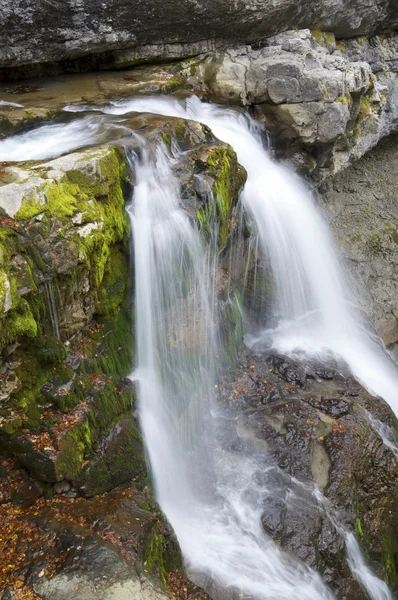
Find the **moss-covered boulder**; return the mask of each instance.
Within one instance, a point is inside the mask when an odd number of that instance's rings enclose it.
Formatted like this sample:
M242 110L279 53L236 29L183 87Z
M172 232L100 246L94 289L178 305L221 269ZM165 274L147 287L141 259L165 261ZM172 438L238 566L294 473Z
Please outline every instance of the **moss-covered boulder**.
M0 390L0 448L13 456L38 479L50 483L66 480L75 483L80 492L89 495L106 490L133 477L145 478L145 468L141 439L133 414L134 392L128 381L122 378L131 371L133 358L132 313L129 290L128 223L124 207L124 154L112 147L99 148L68 155L49 162L6 167L12 182L0 187L0 347L2 382Z

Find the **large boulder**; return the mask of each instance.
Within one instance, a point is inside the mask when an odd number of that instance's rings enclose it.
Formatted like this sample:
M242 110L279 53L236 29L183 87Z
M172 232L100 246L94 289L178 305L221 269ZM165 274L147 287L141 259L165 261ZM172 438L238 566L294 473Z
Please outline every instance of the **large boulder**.
M124 0L107 3L96 0L85 0L78 3L68 0L60 7L44 0L0 0L0 68L4 69L22 66L68 61L64 68L73 69L75 59L90 56L90 65L125 63L156 58L193 55L211 47L211 41L228 42L248 42L261 40L273 34L295 27L311 27L332 31L339 37L370 34L379 31L390 31L398 26L398 9L390 0L370 0L365 3L360 0L344 0L337 5L331 0L305 2L292 0L250 2L223 0L201 0L195 4L189 0L164 2L153 0L144 6Z

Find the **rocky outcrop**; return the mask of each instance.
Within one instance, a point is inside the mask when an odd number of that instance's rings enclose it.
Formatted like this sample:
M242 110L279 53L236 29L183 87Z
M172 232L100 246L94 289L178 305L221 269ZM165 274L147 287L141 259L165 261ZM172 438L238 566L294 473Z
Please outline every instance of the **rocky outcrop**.
M33 165L11 166L3 170L8 183L0 187L0 283L1 364L0 445L8 455L19 457L19 462L46 486L66 481L66 491L74 484L74 490L89 495L104 491L135 476L146 476L141 439L132 414L134 394L130 383L122 378L131 370L132 355L130 307L128 295L128 225L124 210L123 185L124 154L109 146Z
M215 54L198 65L198 78L209 87L213 98L252 107L255 117L263 123L278 157L289 160L295 168L319 181L350 164L364 154L397 127L398 68L397 35L368 38L363 37L337 42L334 35L316 30L288 31L268 39L259 47L248 45Z
M330 223L348 269L352 273L357 284L356 297L386 344L396 344L398 339L398 208L396 200L398 185L398 157L397 136L393 135L383 141L373 150L343 172L328 180L322 185L320 199L322 207Z
M392 0L344 0L337 5L331 0L297 2L293 0L250 2L223 0L193 2L189 0L165 2L152 0L144 5L118 0L106 4L98 0L85 0L78 3L68 0L61 5L43 0L2 0L0 4L0 68L4 69L64 61L64 68L71 69L78 66L72 62L82 57L90 56L90 67L105 63L109 66L123 62L130 65L143 60L193 55L208 50L214 40L221 42L248 42L257 41L293 27L312 27L333 32L340 38L392 30L398 27L398 10Z
M172 578L178 577L187 589L183 576L181 556L175 537L159 513L158 508L147 489L140 494L130 486L106 495L88 500L67 498L58 496L53 499L41 499L29 508L7 504L0 505L0 546L2 553L8 555L7 565L1 565L0 597L5 600L9 598L22 598L28 600L46 600L74 598L81 600L93 600L99 597L116 600L132 597L143 600L163 600L174 597L168 590L173 588Z
M384 444L369 415L395 427L397 420L384 402L367 394L344 370L342 365L299 363L280 356L265 356L246 351L235 370L220 389L223 404L231 417L231 426L224 440L225 448L238 463L247 451L255 454L257 470L255 477L262 494L262 523L264 530L282 550L291 553L318 571L338 598L349 600L364 600L368 597L358 578L350 571L345 536L349 531L354 535L374 573L396 591L398 584L398 549L396 541L397 496L395 482L398 469L397 450Z

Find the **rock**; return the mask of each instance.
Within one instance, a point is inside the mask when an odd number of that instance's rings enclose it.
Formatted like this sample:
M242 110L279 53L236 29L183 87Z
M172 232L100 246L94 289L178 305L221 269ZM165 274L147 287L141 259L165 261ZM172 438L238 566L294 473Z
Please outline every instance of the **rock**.
M12 592L10 588L7 588L4 592L1 597L1 600L16 600L15 597L14 593Z
M42 164L35 164L16 169L20 175L14 182L0 186L0 206L3 212L0 235L0 368L6 384L2 389L1 421L0 430L13 434L13 423L20 423L21 419L38 419L35 404L43 392L48 393L47 398L63 409L74 394L73 369L65 365L67 337L78 333L91 322L94 313L108 315L110 319L123 317L117 310L124 298L128 258L122 247L127 229L121 174L124 156L111 147L73 154ZM76 213L82 213L82 224L75 224L70 218ZM82 231L86 225L94 225L90 232ZM113 294L107 294L111 285Z
M233 381L220 391L242 443L228 447L237 463L249 445L256 450L256 491L262 498L261 522L265 531L281 549L295 556L319 572L336 597L364 600L367 596L350 572L344 538L335 523L354 534L365 556L369 557L373 573L388 582L394 593L398 585L395 568L397 548L394 537L397 502L395 480L398 464L394 451L383 443L368 416L368 412L396 430L397 422L389 407L381 400L370 396L348 375L322 381L300 375L295 366L274 357L254 355L246 351L240 367L233 370ZM265 389L282 387L285 397L278 402L262 403L261 385ZM253 401L249 410L242 399L228 393L230 384L234 390L242 390ZM319 490L323 491L324 499L318 502ZM300 383L300 387L292 386L290 380ZM325 505L333 518L329 518Z
M141 485L146 472L145 462L143 452L142 441L135 422L130 417L120 421L113 427L108 435L101 443L100 454L87 464L74 483L80 494L89 497L102 493L135 478L136 484Z
M398 342L398 228L398 211L395 199L398 182L398 171L395 166L398 156L396 135L382 142L373 150L342 173L327 181L321 188L320 200L322 208L331 225L336 242L345 261L346 267L352 275L350 279L357 303L373 323L386 344L394 344Z
M126 596L147 600L167 599L171 597L165 589L165 579L170 571L181 567L181 559L168 560L173 542L158 532L158 565L162 570L162 577L157 578L149 564L143 567L145 548L150 543L155 529L159 529L156 518L152 513L143 510L138 504L145 502L144 498L128 489L109 496L73 504L65 504L68 508L68 524L61 517L54 516L43 506L39 509L36 524L43 532L55 536L55 542L47 552L47 560L39 557L34 557L28 577L28 582L36 593L44 600L75 598L79 600L96 600L99 596L116 600L124 600ZM52 560L58 565L51 577L48 576L48 567ZM88 523L93 523L97 535L93 533ZM178 547L173 549L179 557ZM75 526L74 521L80 522L80 526ZM105 542L102 536L110 541Z
M16 489L12 495L12 502L20 508L24 509L30 506L35 503L38 498L42 496L43 492L42 488L36 481L32 480L28 480L22 484Z
M277 538L282 529L286 511L286 507L285 502L281 499L268 496L264 501L263 506L263 513L261 517L261 522L264 529L273 539Z
M363 155L397 127L398 115L396 100L398 96L398 81L396 75L398 67L397 40L396 34L366 38L356 38L345 42L337 41L333 34L314 30L293 30L270 37L259 45L251 44L221 50L199 62L196 77L200 85L207 84L214 100L238 103L251 107L257 119L263 124L271 138L278 158L287 159L307 174L311 171L313 180L318 183Z
M304 385L306 378L306 371L305 367L300 362L290 358L282 356L274 355L269 358L269 362L273 369L280 374L281 377L286 381L292 383L296 383L300 385Z
M70 481L64 480L63 481L57 482L54 485L54 492L57 494L64 494L70 491L71 487Z
M107 66L135 64L139 61L195 55L208 49L215 40L226 43L261 41L276 33L289 29L311 27L334 32L339 38L395 30L398 25L398 12L394 4L386 0L370 0L365 4L359 0L344 0L336 7L332 0L301 2L282 0L277 3L267 0L260 4L239 2L235 5L227 0L202 0L194 5L187 0L177 3L173 1L165 5L157 0L151 0L145 11L138 5L133 7L124 0L111 4L105 4L97 0L84 0L76 5L70 0L65 2L55 21L52 5L44 3L39 5L33 0L2 0L0 28L0 66L3 70L25 66L19 73L32 74L27 67L47 63L54 69L54 63L68 60L68 69L79 68L79 63L71 62L86 56L86 68L100 66L102 62ZM289 46L297 49L297 43Z
M0 139L14 133L18 130L24 128L31 127L41 122L49 120L51 117L51 112L46 108L26 107L2 106L0 103Z

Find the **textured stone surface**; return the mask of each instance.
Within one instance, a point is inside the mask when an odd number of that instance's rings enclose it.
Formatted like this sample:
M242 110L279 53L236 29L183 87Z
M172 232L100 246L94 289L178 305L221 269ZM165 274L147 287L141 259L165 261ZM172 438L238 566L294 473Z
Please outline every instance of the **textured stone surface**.
M260 48L251 44L217 52L199 64L197 78L208 86L214 99L252 107L256 118L261 121L271 138L278 157L289 161L304 173L313 172L313 178L318 181L349 165L351 161L360 157L398 126L398 66L397 35L355 38L347 41L337 41L334 35L315 30L293 30L268 38Z
M356 294L361 306L368 315L386 344L394 344L398 342L398 207L397 200L398 178L398 136L394 135L381 142L379 146L341 173L326 182L321 189L321 204L328 218L348 268L354 276L358 284Z
M367 595L349 569L344 538L336 523L354 534L373 572L386 581L395 593L398 585L397 570L398 549L396 541L397 497L395 481L398 471L396 455L383 442L369 419L369 413L392 426L395 437L397 421L392 412L383 400L371 397L337 364L334 373L330 364L303 364L285 357L269 357L245 351L230 380L221 387L221 397L231 417L231 429L225 437L225 446L238 464L247 449L255 453L257 470L253 478L261 490L263 527L281 549L295 556L317 570L339 600L366 600ZM321 491L335 520L329 518L323 503L316 500L315 485Z
M97 53L106 53L104 58L112 62L114 52L134 48L139 49L133 60L143 57L186 55L202 52L205 45L196 42L211 40L242 42L260 40L268 36L293 27L311 27L332 31L340 37L368 34L377 31L391 30L398 26L398 10L395 4L389 0L343 0L336 5L334 0L311 0L307 2L294 0L264 1L200 0L196 2L189 0L163 2L159 0L132 3L127 0L116 0L110 3L97 0L67 1L60 3L44 0L0 0L0 68L68 60Z

